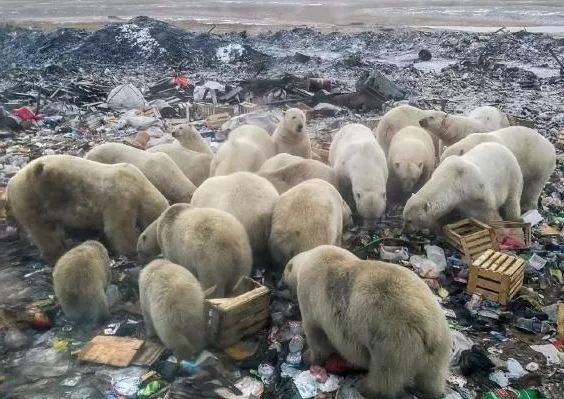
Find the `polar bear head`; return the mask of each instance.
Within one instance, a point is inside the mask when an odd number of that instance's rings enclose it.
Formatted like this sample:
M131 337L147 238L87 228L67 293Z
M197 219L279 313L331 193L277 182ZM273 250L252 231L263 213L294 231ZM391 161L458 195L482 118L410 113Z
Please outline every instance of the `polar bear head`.
M409 160L398 160L393 163L392 167L394 172L397 177L401 185L402 191L406 193L412 193L416 185L419 181L423 173L424 165L422 161L418 161L414 162Z
M448 157L453 155L460 156L464 155L466 153L471 149L480 144L486 142L491 142L495 141L491 134L484 133L474 133L469 135L460 141L446 148L441 156L441 162L445 160Z
M282 133L290 135L297 136L304 134L304 131L306 123L306 116L304 112L300 109L296 108L291 108L285 111L283 120L281 121Z

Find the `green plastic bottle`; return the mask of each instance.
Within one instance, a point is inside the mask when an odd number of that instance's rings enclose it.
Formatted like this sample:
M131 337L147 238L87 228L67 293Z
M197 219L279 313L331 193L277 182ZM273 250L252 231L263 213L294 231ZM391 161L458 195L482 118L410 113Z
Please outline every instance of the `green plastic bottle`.
M517 390L510 388L504 388L493 391L488 391L481 399L544 399L544 398L537 389L523 389Z

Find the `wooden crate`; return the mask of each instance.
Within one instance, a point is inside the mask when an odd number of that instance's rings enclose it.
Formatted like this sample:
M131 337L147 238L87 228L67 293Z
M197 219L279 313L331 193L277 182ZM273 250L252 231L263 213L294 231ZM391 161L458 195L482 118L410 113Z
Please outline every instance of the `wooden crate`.
M218 113L220 114L215 114L211 115L206 118L206 126L211 129L215 129L220 128L223 124L231 119L231 117L229 113Z
M481 222L471 217L470 219L464 219L458 222L444 226L444 233L449 243L464 255L464 260L467 264L471 264L475 260L488 249L498 249L495 233L494 229L490 226Z
M498 249L504 237L509 237L519 242L523 243L522 249L530 248L531 244L531 227L530 223L515 222L505 221L487 221L486 223L494 229Z
M249 278L245 278L239 285L239 289L240 295L229 298L206 299L207 333L209 343L217 347L224 348L232 345L238 342L244 337L255 333L267 325L269 317L270 294L270 290L266 287Z
M516 294L523 283L525 264L523 259L489 249L484 253L471 265L467 288L468 293L472 294L476 293L482 295L484 298L498 302L504 305L508 304L512 297Z

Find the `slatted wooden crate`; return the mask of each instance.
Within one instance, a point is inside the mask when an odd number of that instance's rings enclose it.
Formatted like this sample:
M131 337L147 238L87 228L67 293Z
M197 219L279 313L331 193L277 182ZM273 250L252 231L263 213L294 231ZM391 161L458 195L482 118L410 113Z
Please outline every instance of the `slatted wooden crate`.
M504 237L508 237L515 241L523 244L522 249L530 248L531 244L531 227L530 223L503 221L487 221L486 223L494 229L494 231L498 248L504 239Z
M229 113L220 113L211 115L206 118L206 126L211 129L215 129L220 128L223 124L231 119L231 117Z
M267 325L269 317L270 294L270 290L266 287L249 278L245 278L239 285L240 295L230 298L206 299L207 331L209 343L217 347L224 348L232 345L238 342L244 337L255 333Z
M498 249L495 233L492 227L473 218L468 219L464 219L458 222L444 226L444 233L449 243L464 255L464 261L468 264L470 264L488 249Z
M492 250L486 250L472 265L470 271L467 288L468 293L472 294L476 293L482 295L484 298L498 302L504 305L508 304L512 297L516 294L523 283L525 264L523 259Z

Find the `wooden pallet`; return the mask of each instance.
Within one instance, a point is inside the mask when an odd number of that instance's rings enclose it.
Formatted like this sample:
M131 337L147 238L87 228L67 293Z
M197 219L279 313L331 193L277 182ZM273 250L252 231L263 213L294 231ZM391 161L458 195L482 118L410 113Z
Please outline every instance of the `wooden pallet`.
M525 264L523 259L489 249L484 253L471 265L467 288L468 293L482 295L484 298L498 302L504 305L508 304L512 297L516 294L523 283Z
M217 347L224 348L232 345L238 342L244 337L255 333L266 326L269 318L270 290L260 284L249 278L245 278L239 285L241 294L231 298L206 299L207 331L209 343Z
M215 129L220 128L223 124L231 119L231 117L229 113L224 112L222 113L214 114L207 117L206 120L206 126L210 129Z
M449 243L464 255L464 260L467 264L471 264L475 260L488 249L498 249L495 233L492 227L473 218L468 219L464 219L458 222L444 226L444 233Z
M514 240L523 244L522 249L530 248L531 244L531 227L530 223L503 221L487 221L486 223L494 229L494 231L498 248L505 237L509 237Z

